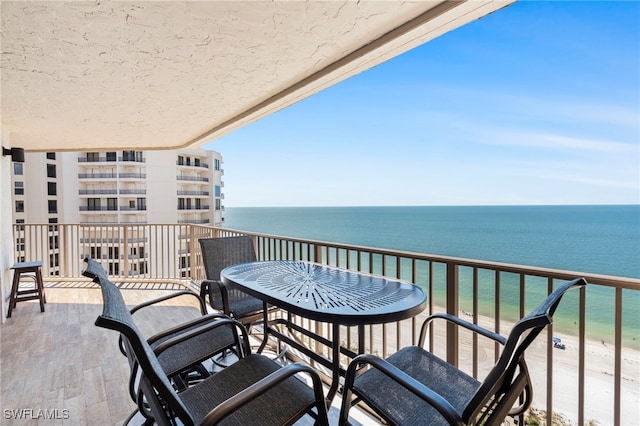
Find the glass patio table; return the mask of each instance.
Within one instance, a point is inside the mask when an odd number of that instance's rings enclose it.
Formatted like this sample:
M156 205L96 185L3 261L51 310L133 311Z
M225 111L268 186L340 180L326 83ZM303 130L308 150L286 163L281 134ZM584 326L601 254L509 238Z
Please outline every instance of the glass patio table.
M426 295L418 286L402 281L304 261L279 260L244 263L225 268L221 272L221 279L228 286L234 286L264 302L264 339L258 351L262 351L267 343L268 335L272 335L331 370L332 380L327 398L332 400L338 389L340 376L346 371L340 366L340 352L352 357L358 354L340 345L340 326L358 326L358 353L364 353L364 326L398 321L410 318L423 311L426 306ZM273 326L281 323L290 330L294 330L331 348L332 356L330 360ZM292 322L291 314L332 325L332 341L327 339ZM268 322L267 303L288 312L287 319L282 318Z

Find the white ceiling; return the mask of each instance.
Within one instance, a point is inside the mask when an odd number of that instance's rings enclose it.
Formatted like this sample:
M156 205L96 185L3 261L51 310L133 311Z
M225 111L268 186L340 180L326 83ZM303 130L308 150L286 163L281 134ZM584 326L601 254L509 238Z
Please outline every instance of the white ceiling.
M155 1L1 1L1 124L12 145L34 151L115 148L165 149L198 146L252 121L283 108L440 35L503 7L516 0L428 1Z

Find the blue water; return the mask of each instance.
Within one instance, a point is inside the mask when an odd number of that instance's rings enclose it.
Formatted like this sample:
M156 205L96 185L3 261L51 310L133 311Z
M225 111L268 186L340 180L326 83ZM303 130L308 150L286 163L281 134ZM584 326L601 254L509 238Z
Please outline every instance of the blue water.
M617 205L613 206L469 206L438 207L428 206L400 207L332 207L268 208L227 208L225 212L225 227L232 229L424 253L510 263L617 276L640 278L640 205ZM610 338L612 329L612 292L598 287L598 292L587 291L589 334ZM640 326L640 292L625 291L623 325L625 342L637 347ZM515 314L516 307L510 305L510 298L502 294L506 312ZM571 325L571 311L564 322Z

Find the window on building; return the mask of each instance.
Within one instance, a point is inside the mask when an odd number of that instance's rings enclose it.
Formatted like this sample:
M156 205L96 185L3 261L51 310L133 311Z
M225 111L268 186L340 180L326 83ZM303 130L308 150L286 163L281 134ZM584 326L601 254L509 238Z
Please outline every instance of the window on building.
M219 199L215 199L215 210L217 211L221 210L221 200Z
M214 194L217 198L221 197L221 186L217 185L215 185L214 188Z
M59 254L57 253L53 253L55 254L50 254L50 268L55 268L53 267L59 266Z
M195 199L195 208L197 209L201 209L201 199Z
M18 212L24 212L24 201L20 200L16 200L15 203L15 211Z
M49 249L51 250L59 248L59 243L58 236L56 235L52 236L49 236Z
M56 156L55 152L47 152L46 154L46 158L51 160L55 160L56 158Z
M90 248L91 258L97 259L101 258L101 247L99 246L93 246Z
M87 152L86 154L86 158L87 162L98 162L99 160L99 152Z
M186 201L186 209L191 209L192 207L191 198L187 198Z
M137 198L137 209L140 210L146 210L146 198Z
M185 209L185 199L183 198L178 198L178 209L181 210Z
M47 164L47 177L51 178L55 178L56 176L56 165L54 164Z
M119 247L109 247L108 251L109 255L109 259L118 259L119 257Z
M123 151L123 156L122 160L125 161L135 161L142 162L143 160L142 151Z
M49 182L47 183L48 189L48 195L52 196L57 195L57 186L56 182Z
M25 249L25 239L23 238L18 238L16 242L16 250L19 251L24 251Z
M50 214L54 214L57 213L57 200L48 200L48 211Z
M194 164L195 166L199 166L201 165L200 160L199 158L195 158L194 160Z
M109 161L116 161L117 157L116 156L116 152L107 152L106 155L106 160Z
M49 218L48 223L52 224L56 224L58 223L58 219L56 218ZM56 229L57 231L57 226Z
M17 195L24 195L24 183L20 181L15 181L14 184L14 194Z
M109 271L109 275L119 275L119 263L109 263L109 268L108 266Z
M191 165L191 157L186 157L186 165L189 166Z
M117 210L117 198L107 198L107 209L111 211L113 211Z
M184 157L182 156L178 156L178 165L184 165Z
M99 198L88 198L87 201L87 209L91 211L100 210L100 205L101 203Z
M214 159L214 168L216 171L220 171L220 160L218 159Z
M14 162L13 164L14 166L14 174L17 175L23 175L23 163Z

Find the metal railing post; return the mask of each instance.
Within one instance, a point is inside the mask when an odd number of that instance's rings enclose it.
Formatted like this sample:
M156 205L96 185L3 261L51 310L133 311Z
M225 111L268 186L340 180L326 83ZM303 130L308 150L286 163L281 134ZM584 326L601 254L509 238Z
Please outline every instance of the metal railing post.
M458 265L451 263L447 263L446 270L446 304L447 313L458 316L459 310L459 299L458 274L459 270ZM455 366L458 366L458 329L456 325L448 322L447 325L446 337L447 349L447 362Z
M123 242L124 248L123 246L124 258L123 266L124 272L124 277L129 277L129 254L130 250L128 236L128 226L123 224L122 228L123 235ZM119 225L114 225L117 227Z
M200 279L196 262L196 249L198 246L196 245L195 226L193 225L188 225L189 231L189 242L190 264L188 269L189 271L189 276L191 280L195 280Z

